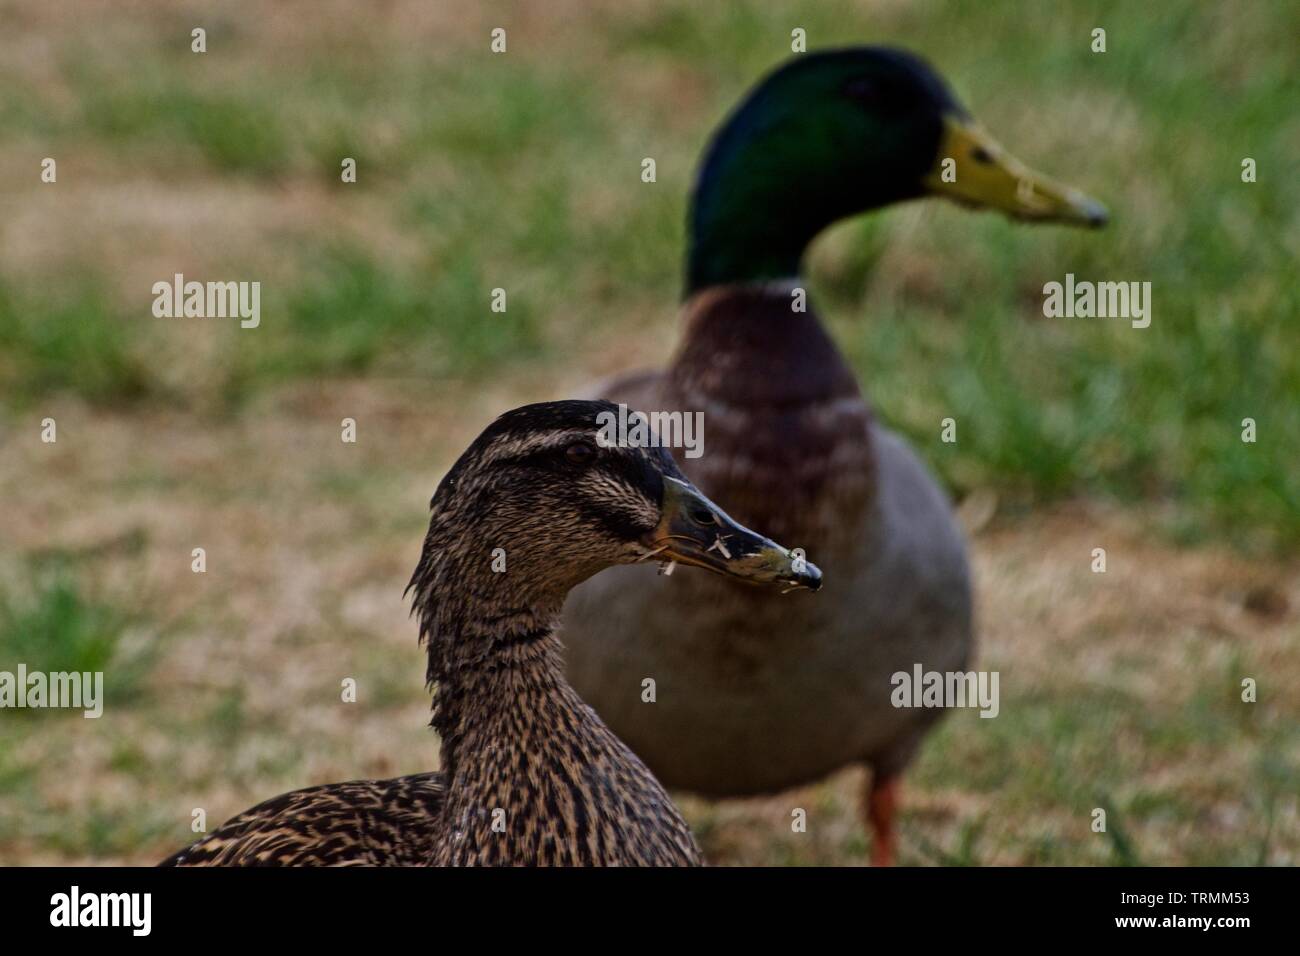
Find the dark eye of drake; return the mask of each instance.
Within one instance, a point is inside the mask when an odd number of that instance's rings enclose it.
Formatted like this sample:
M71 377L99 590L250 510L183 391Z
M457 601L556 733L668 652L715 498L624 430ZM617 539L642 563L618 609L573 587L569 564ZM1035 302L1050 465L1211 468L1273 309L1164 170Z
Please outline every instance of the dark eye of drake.
M982 146L976 146L971 150L970 155L973 160L978 164L987 165L993 163L993 156L987 149Z
M871 79L860 77L848 81L844 88L845 93L850 99L869 106L878 105L882 99L881 91L879 85Z
M565 459L571 464L578 466L585 466L593 462L597 456L597 450L591 445L584 442L577 442L568 446L565 450Z
M849 99L871 111L891 115L903 115L916 107L916 99L911 90L887 78L875 77L856 77L847 81L842 88L844 93Z

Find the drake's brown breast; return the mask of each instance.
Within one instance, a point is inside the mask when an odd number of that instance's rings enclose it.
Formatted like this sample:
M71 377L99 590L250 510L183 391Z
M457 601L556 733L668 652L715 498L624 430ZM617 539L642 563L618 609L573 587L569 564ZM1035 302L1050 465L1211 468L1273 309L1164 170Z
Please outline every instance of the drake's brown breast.
M689 307L683 343L661 383L657 399L665 410L699 411L703 417L703 454L695 459L677 455L684 472L736 519L790 546L838 548L865 517L870 501L873 475L870 436L871 414L850 370L814 313L792 310L793 300L768 290L730 289L703 293Z

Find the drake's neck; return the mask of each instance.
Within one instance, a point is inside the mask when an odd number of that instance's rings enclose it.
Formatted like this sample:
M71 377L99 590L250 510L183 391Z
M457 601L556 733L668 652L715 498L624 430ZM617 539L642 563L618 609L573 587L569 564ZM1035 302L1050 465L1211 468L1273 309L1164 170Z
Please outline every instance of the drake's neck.
M691 296L684 306L684 333L668 373L680 392L692 391L739 407L778 406L793 408L828 400L861 398L856 378L811 306L805 291L796 280L740 283L707 288Z
M758 222L734 227L729 222L707 227L696 225L689 246L684 297L689 297L710 287L724 284L780 280L798 276L803 254L813 235L783 234L779 225Z
M689 225L690 234L684 294L687 298L712 286L789 279L799 276L804 252L819 232L828 224L828 214L812 205L790 210L782 200L783 189L777 188L775 196L766 196L768 185L747 180L722 186L718 174L706 174L697 186L692 202Z
M821 231L844 214L844 200L835 189L812 188L802 182L797 202L792 193L790 168L798 168L797 164L780 162L769 148L743 140L716 143L710 152L696 182L691 198L685 298L717 285L791 279L798 276L805 250Z

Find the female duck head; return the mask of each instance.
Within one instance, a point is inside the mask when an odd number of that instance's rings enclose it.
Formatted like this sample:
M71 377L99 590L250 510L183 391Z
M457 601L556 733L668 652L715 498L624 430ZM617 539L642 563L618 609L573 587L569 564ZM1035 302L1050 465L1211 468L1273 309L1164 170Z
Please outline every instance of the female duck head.
M746 581L817 589L821 575L815 566L777 544L737 524L686 480L667 451L660 447L616 447L605 443L602 418L619 413L613 404L596 401L559 401L525 406L502 415L483 432L445 476L431 502L432 517L421 560L412 579L417 608L425 609L459 588L510 607L556 605L572 587L607 566L644 560L678 561Z
M942 195L967 205L991 208L1021 218L1099 226L1106 221L1106 210L1096 201L1033 172L1007 154L971 121L940 76L920 58L898 49L865 47L803 54L764 79L717 132L699 172L691 207L687 294L721 283L795 277L806 245L826 226L857 213L925 195Z

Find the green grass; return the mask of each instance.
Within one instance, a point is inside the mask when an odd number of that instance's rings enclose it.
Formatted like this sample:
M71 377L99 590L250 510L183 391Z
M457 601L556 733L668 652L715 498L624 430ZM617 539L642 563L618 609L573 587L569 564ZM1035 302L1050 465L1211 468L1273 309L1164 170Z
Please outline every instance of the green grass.
M32 571L23 585L0 585L0 670L15 672L22 663L29 672L103 672L102 714L97 720L85 721L81 709L19 709L0 711L0 790L7 798L0 801L0 846L31 844L70 854L102 855L123 852L145 840L158 838L163 826L158 809L146 801L125 813L108 813L95 803L72 815L49 812L38 787L41 773L49 774L48 762L67 759L59 749L33 751L30 742L59 740L68 748L101 732L116 733L113 717L146 701L146 681L155 664L158 647L139 614L89 592L71 561L51 556ZM118 774L147 773L150 769L147 759L129 740L118 738L109 766Z
M165 808L155 803L145 802L127 812L92 801L89 805L68 816L60 824L52 825L50 820L39 820L22 835L50 851L63 853L70 856L111 857L129 853L141 846L156 843L175 832L177 822L165 815Z
M251 89L242 93L205 93L180 85L168 77L156 78L151 82L134 75L130 84L124 87L101 78L86 84L80 121L86 131L112 144L136 142L191 147L218 171L264 176L274 175L283 169L287 154L288 136L277 114Z
M151 349L152 330L93 260L69 265L66 279L0 274L0 401L21 406L62 391L109 403L203 404L212 385L228 410L301 379L412 377L445 384L448 395L526 368L563 364L584 347L583 328L620 328L656 314L665 339L675 336L684 213L695 162L711 128L757 76L787 56L792 26L807 29L811 47L891 41L919 49L938 65L982 123L1025 160L1104 199L1115 219L1102 233L1029 227L933 204L924 215L896 209L839 228L816 250L811 279L815 297L884 419L907 434L955 492L992 485L1012 508L1083 494L1158 504L1169 535L1188 544L1221 537L1247 548L1288 550L1300 543L1300 352L1294 348L1300 304L1289 242L1300 195L1291 169L1299 88L1286 41L1300 26L1295 9L1271 3L1185 4L1154 9L1114 2L1016 6L936 2L868 10L845 3L661 4L639 11L586 13L577 22L512 29L509 55L493 58L482 43L449 36L434 49L364 30L345 31L290 55L259 45L256 24L213 21L208 55L190 55L184 25L167 17L110 52L69 31L56 47L64 95L16 75L23 96L0 111L0 144L35 140L99 159L83 176L191 181L210 189L260 189L269 201L291 187L368 228L321 227L313 218L267 231L259 248L224 250L230 278L268 261L279 278L264 283L263 326L211 351L209 373L177 384ZM1083 279L1151 281L1154 321L1143 331L1115 321L1043 319L1041 286L1069 272ZM358 158L358 184L338 183L340 157ZM941 418L958 419L957 444L937 441ZM641 157L657 158L658 183L638 181ZM1241 157L1257 159L1259 183L1240 183ZM1107 29L1108 53L1089 52L1092 27ZM508 289L508 314L488 310L494 287ZM1258 421L1258 443L1240 442L1242 418Z
M983 821L977 820L965 824L959 832L954 846L950 849L936 845L918 833L910 835L919 849L925 863L931 865L966 867L981 865L979 845L985 825Z
M273 317L262 335L236 337L225 382L228 399L244 399L272 382L315 377L357 376L372 371L377 375L476 376L495 365L540 348L533 307L507 289L506 312L491 313L492 288L475 264L465 256L437 271L394 270L359 250L328 250L313 264L301 284L263 307Z
M71 570L59 568L35 574L27 588L6 587L0 594L0 669L15 671L19 664L25 664L28 672L101 672L105 674L104 687L105 704L127 703L139 697L153 662L156 649L153 640L141 641L131 630L140 623L134 613L87 593ZM13 713L37 717L41 712L20 710Z
M0 390L15 404L27 404L47 394L69 390L93 401L130 402L154 393L158 382L134 351L136 332L125 322L94 283L82 280L62 290L19 289L0 278Z
M1067 829L1043 840L1033 854L1039 864L1078 864L1086 853L1093 862L1111 865L1150 865L1167 852L1167 845L1151 843L1153 835L1172 827L1216 829L1222 825L1206 818L1207 802L1236 802L1248 824L1233 832L1231 841L1192 849L1191 862L1252 866L1268 856L1275 807L1300 787L1300 767L1292 755L1297 737L1293 722L1274 704L1244 705L1233 690L1237 674L1255 671L1232 666L1218 684L1202 683L1185 699L1150 700L1147 696L1096 684L1058 681L1051 687L1031 692L1004 706L998 718L974 727L964 716L946 721L931 738L911 780L923 787L957 779L965 791L996 801L998 825L1009 827L1017 842L1027 839L1026 829L1048 807L1067 811ZM919 862L953 865L978 865L981 823L968 820L954 846L937 846L927 838L924 824L909 828L906 841L919 851ZM1214 770L1212 755L1246 747L1255 755L1242 780ZM1205 765L1204 778L1189 785L1160 779L1161 767ZM1098 835L1090 830L1095 807L1106 810L1106 831Z

